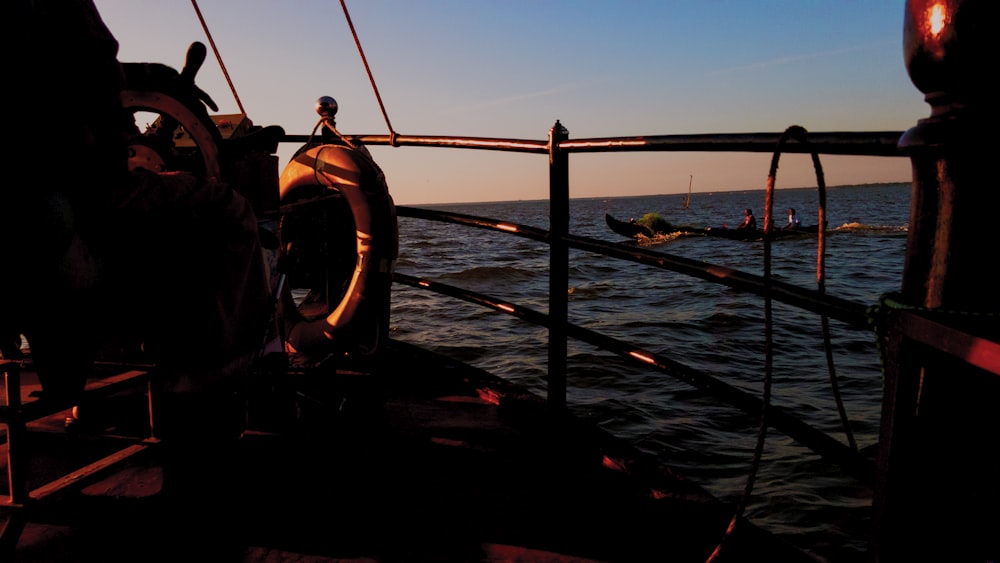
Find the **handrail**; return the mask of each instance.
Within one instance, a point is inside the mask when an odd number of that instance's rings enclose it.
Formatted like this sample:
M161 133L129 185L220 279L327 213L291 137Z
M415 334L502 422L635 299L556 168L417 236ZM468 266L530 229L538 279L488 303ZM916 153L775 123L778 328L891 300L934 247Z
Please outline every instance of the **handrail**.
M566 154L575 153L624 152L773 152L781 137L780 133L672 135L610 137L570 140L558 120L546 141L480 137L400 135L349 135L350 140L368 145L414 146L546 154L550 155L550 230L496 219L415 206L396 206L396 215L495 231L547 243L551 249L549 311L548 315L480 293L396 272L392 281L481 305L549 329L549 350L547 400L551 407L566 407L566 364L565 341L568 336L614 353L683 381L751 415L761 412L761 399L690 366L569 322L565 304L557 296L566 297L568 261L567 249L572 248L667 270L758 295L843 322L852 329L869 330L869 305L856 303L821 292L715 264L638 247L570 234L568 230L569 189ZM767 423L869 484L874 480L874 463L833 437L808 425L784 410L771 406ZM782 152L840 155L906 157L897 147L901 131L808 133L808 141L783 144ZM286 135L282 142L306 142L308 136Z
M613 137L565 140L556 145L559 150L569 153L610 152L739 152L772 153L782 133L727 133L717 134L662 135ZM802 154L812 152L831 155L904 157L897 145L903 131L877 131L873 132L809 132L810 146L793 143L783 146L783 152ZM418 146L548 154L548 141L483 137L415 135L378 135L360 134L346 136L352 140L368 145L389 146ZM309 135L284 135L282 142L305 144Z
M568 196L565 154L573 153L656 151L772 152L781 135L768 133L641 136L571 140L564 137L565 129L556 121L549 142L500 138L396 135L390 136L356 135L353 140L369 145L417 146L550 154L550 209L552 224L550 230L491 218L414 206L396 206L396 215L501 232L548 244L552 250L550 281L550 311L548 315L472 291L395 272L394 282L475 303L550 329L547 400L552 407L565 408L566 376L565 338L572 337L684 381L749 414L759 414L762 400L695 368L568 322L568 312L553 298L567 282L562 280L568 261L564 249L572 248L651 266L763 296L843 322L852 329L869 329L869 306L810 289L715 264L648 249L569 234L563 217L568 221ZM836 439L812 427L787 412L772 406L767 423L840 466L869 484L874 479L874 464ZM782 151L865 156L904 156L896 147L901 132L875 132L867 133L809 133L809 144L792 142L785 145Z
M900 364L901 341L908 338L934 350L934 359L943 352L996 375L1000 370L995 354L1000 347L993 330L984 335L936 322L916 322L907 327L887 326L878 305L853 302L810 289L722 266L621 243L615 243L569 234L561 223L569 209L567 155L572 153L683 152L765 153L775 151L781 134L774 133L642 136L569 140L554 137L548 141L456 136L356 135L349 138L368 145L417 146L549 155L550 208L551 222L549 229L420 206L396 206L397 215L496 231L536 240L551 247L548 315L490 296L397 272L392 281L485 306L549 329L547 403L556 408L566 407L566 371L565 338L572 337L682 381L745 413L763 413L761 420L841 468L864 484L874 484L878 541L905 551L908 539L883 531L884 522L904 521L910 524L927 519L928 511L913 506L905 496L886 494L890 463L896 479L909 479L909 491L920 491L923 483L900 472L898 459L908 460L910 442L892 439L894 432L913 432L916 378L913 373L920 363ZM868 448L860 452L775 405L682 363L569 322L567 312L554 297L565 295L568 247L679 273L746 292L842 322L850 329L871 330L882 355L885 393L876 464L869 459ZM898 131L858 133L808 133L808 139L782 145L781 152L825 155L918 158L900 148L907 146ZM914 222L923 212L917 209L911 219L907 262L933 232L934 221ZM935 153L926 152L928 164L915 173L914 191L921 180L931 185L931 194L940 180ZM923 287L919 272L925 261L913 261L908 268L918 272L912 288ZM305 137L285 136L285 142L304 141ZM929 233L913 236L914 225ZM929 202L931 220L938 216ZM558 121L552 131L562 129ZM910 515L920 512L922 520ZM903 312L908 319L917 315Z

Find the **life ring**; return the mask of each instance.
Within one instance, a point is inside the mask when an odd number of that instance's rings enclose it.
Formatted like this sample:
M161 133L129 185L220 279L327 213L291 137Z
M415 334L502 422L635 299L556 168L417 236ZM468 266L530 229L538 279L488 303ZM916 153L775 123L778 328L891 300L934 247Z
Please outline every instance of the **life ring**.
M286 351L308 355L331 351L368 356L379 352L388 336L390 292L398 249L398 228L395 208L382 173L365 149L334 144L322 144L300 149L285 167L279 179L279 197L283 208L280 227L281 255L290 282L280 296L279 307L284 323ZM296 284L319 294L320 313L315 312L315 304L296 304L291 290ZM319 259L302 258L310 244L323 248ZM337 266L337 249L348 256L346 268Z

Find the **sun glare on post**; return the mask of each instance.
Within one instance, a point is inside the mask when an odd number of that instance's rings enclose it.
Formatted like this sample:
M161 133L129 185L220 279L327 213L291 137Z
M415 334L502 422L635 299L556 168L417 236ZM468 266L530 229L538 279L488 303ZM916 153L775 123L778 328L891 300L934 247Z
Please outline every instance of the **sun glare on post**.
M924 24L924 43L928 49L936 57L943 58L944 54L943 39L944 41L943 32L950 22L950 13L943 3L935 3L928 7Z
M941 4L936 4L930 8L930 13L928 19L931 35L935 36L939 35L945 26L946 20L945 10Z

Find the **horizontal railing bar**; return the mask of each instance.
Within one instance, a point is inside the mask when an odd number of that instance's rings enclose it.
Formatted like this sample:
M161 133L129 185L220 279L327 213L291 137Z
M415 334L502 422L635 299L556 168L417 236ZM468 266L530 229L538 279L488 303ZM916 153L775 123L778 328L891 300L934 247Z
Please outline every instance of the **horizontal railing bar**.
M387 135L346 135L353 141L372 146L386 145L391 146L418 146L444 148L464 148L482 150L493 150L511 152L548 153L548 141L543 141L497 138L473 137L398 135L394 137ZM306 135L285 135L280 141L287 143L306 143L310 136Z
M564 238L568 245L573 248L668 270L724 285L763 296L770 294L772 299L841 321L855 328L868 329L868 310L867 306L794 285L773 280L768 284L764 277L701 261L581 236L570 235ZM396 206L398 216L453 223L504 232L547 243L551 236L549 232L535 227L470 215L408 206Z
M966 362L995 376L1000 376L1000 343L987 336L977 335L967 329L957 326L949 326L915 311L899 311L899 319L896 323L896 330L908 338Z
M663 135L626 138L602 138L569 140L559 144L560 150L577 153L586 152L668 151L685 152L773 152L777 147L781 133L746 133L734 134ZM808 134L809 145L792 141L781 146L782 153L810 153L864 156L904 156L896 145L903 132L821 132Z
M772 153L776 148L782 133L724 133L711 134L659 135L572 139L558 143L558 150L571 153L616 152L732 152ZM782 153L810 153L859 156L905 156L896 144L903 133L899 131L876 131L872 132L822 132L808 133L808 144L792 141L781 146ZM538 140L480 137L409 135L349 135L351 139L371 146L417 146L447 148L462 148L511 152L548 153L548 140ZM293 143L306 143L310 135L285 135L280 142Z
M669 254L578 236L571 235L566 238L571 247L680 273L762 296L769 296L774 300L841 321L855 328L868 329L868 306L795 285L766 278L727 267Z

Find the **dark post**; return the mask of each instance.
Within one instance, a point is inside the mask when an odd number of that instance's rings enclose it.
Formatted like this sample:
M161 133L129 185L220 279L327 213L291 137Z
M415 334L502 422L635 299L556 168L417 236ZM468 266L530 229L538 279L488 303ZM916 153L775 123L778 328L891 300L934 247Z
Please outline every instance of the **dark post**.
M3 376L5 405L0 409L0 422L6 426L7 434L6 438L7 446L7 477L9 489L7 494L11 505L15 507L22 506L31 500L26 497L25 476L22 471L26 464L15 461L24 459L22 451L26 430L26 424L22 413L20 365L16 361L0 359L0 370ZM23 521L23 515L17 515L11 514L12 525L18 525L13 521L15 517ZM13 532L15 540L19 532ZM4 526L0 525L1 532ZM4 547L0 542L0 547Z
M557 120L549 132L550 180L550 242L549 333L547 402L551 406L562 410L566 405L567 371L567 333L566 324L568 320L568 247L565 238L569 231L569 199L568 154L560 149L559 143L568 139L568 130Z
M1000 285L992 273L997 262L1000 185L996 171L998 107L992 81L996 74L997 52L991 38L997 4L988 0L907 0L904 19L904 59L911 79L931 108L931 115L903 134L898 145L911 157L913 173L911 216L900 299L888 312L887 357L874 510L873 561L995 561L1000 555L1000 470L996 460L1000 447L1000 383L996 357L984 357L976 349L994 350L1000 334Z

